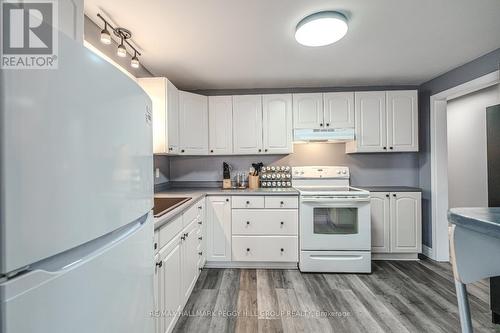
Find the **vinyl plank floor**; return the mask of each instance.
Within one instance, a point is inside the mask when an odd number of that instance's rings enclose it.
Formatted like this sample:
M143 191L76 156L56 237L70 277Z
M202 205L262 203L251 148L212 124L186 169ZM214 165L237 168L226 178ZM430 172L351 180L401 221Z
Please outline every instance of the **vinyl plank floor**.
M453 278L450 265L425 259L414 262L392 261L374 261L372 274L324 274L302 273L296 270L230 269L204 269L175 327L173 332L236 332L240 333L261 332L277 333L328 332L342 333L349 332L460 332ZM500 328L491 324L489 305L489 281L485 280L468 286L474 328L476 332L500 332Z

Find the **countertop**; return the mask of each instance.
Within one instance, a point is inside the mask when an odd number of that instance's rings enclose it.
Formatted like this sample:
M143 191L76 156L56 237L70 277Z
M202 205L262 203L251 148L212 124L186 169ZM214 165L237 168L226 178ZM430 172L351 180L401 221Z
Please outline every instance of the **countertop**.
M372 192L422 192L422 189L417 187L401 186L360 186L352 185L353 187L363 189Z
M448 211L448 218L449 222L458 226L477 232L490 235L500 239L500 207L490 208L478 208L453 208Z
M164 225L180 214L181 214L192 206L200 199L208 195L210 196L243 195L277 195L298 196L299 192L292 188L288 188L278 189L274 188L244 189L224 189L213 187L193 187L177 188L175 187L162 190L155 193L155 197L190 197L192 199L162 216L154 219L154 228L157 229Z

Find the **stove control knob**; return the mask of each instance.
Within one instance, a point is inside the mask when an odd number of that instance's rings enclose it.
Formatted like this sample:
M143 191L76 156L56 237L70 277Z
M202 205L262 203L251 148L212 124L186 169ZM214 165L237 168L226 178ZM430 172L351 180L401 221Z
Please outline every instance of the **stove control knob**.
M340 169L339 171L338 169L337 174L340 175L341 173Z
M277 179L280 179L281 178L281 174L279 172L276 176Z
M277 183L278 188L279 187L283 184L279 181Z
M273 188L274 187L276 186L276 182L273 181L272 184Z
M346 175L344 174L347 174L346 170L344 170L343 169L342 174Z

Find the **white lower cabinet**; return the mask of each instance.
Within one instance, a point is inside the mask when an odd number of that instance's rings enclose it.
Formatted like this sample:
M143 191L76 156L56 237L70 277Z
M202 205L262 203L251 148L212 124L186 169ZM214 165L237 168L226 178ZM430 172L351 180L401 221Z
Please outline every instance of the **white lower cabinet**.
M231 197L217 196L207 197L206 221L207 223L207 261L231 261Z
M371 192L372 253L419 253L422 251L421 244L421 192Z
M162 245L155 257L156 266L154 280L155 299L154 309L156 313L155 323L156 333L168 333L172 331L179 317L180 312L186 303L191 293L199 275L200 268L203 262L202 255L204 251L203 234L203 226L205 218L204 198L196 203L182 215L171 221L155 232L155 239L160 238L154 243ZM179 222L183 220L189 220L183 224Z

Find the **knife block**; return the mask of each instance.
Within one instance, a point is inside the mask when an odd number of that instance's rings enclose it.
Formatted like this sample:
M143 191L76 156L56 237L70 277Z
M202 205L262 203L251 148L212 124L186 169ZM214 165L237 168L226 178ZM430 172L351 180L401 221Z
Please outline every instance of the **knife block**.
M230 189L232 188L232 184L231 179L223 179L223 189Z
M259 176L248 175L248 185L249 189L255 189L259 188Z

